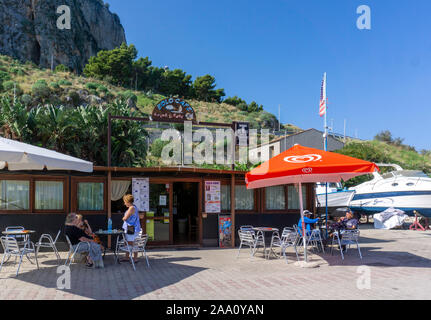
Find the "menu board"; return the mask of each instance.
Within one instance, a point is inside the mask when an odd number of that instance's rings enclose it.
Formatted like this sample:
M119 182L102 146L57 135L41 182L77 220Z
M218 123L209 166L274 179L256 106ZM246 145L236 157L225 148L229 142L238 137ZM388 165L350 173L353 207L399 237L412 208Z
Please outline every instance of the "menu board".
M222 248L231 248L232 246L232 224L231 217L226 215L219 215L219 222L218 220L219 228L219 247Z
M132 181L132 192L134 199L134 203L137 207L140 212L148 212L149 210L149 178L133 178Z
M205 212L208 213L220 213L221 211L221 185L220 181L205 181Z

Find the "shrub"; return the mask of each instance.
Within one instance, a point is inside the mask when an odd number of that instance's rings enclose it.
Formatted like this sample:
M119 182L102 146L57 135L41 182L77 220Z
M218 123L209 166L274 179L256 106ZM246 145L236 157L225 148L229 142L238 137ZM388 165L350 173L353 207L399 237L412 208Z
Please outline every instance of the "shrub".
M37 97L44 98L50 97L49 96L51 92L50 89L47 84L45 80L38 80L33 84L32 89L32 94Z
M126 91L125 91L121 93L120 92L120 97L126 100L126 101L130 99L136 103L138 99L137 97L132 91L128 90Z
M80 97L78 93L75 91L70 91L68 95L68 96L71 100L72 104L75 106L79 105L80 101Z
M55 72L70 72L70 69L66 66L62 64L60 64L55 67Z
M105 93L107 93L109 91L105 86L101 85L99 85L98 90L99 91Z
M151 145L151 154L156 157L160 158L161 157L163 148L168 144L169 144L169 141L163 141L160 139L156 139Z
M21 97L21 102L26 106L30 105L32 102L32 98L31 96L27 94L23 94Z
M50 86L55 89L59 89L60 87L58 83L56 82L52 82L51 81Z
M8 72L2 71L0 71L0 81L4 81L11 80L11 78Z
M23 91L19 85L19 84L13 81L6 81L3 83L3 87L4 91L13 93L15 87L15 92L17 95L21 95L23 92Z
M69 86L73 85L71 84L73 83L67 80L63 79L59 81L58 82L59 85Z
M99 84L90 82L86 84L85 87L89 90L97 90L99 86Z

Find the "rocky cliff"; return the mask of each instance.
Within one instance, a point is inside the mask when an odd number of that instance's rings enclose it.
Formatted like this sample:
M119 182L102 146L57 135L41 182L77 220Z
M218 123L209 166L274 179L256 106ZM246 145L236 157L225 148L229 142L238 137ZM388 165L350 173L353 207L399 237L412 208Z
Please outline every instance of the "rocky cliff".
M23 61L32 61L42 67L50 68L52 60L54 66L61 64L67 65L78 72L82 71L89 58L101 50L110 50L126 41L124 30L117 15L110 12L107 5L101 0L0 0L0 54L8 55ZM57 8L63 5L70 7L70 29L58 29L57 20L63 15L57 12Z

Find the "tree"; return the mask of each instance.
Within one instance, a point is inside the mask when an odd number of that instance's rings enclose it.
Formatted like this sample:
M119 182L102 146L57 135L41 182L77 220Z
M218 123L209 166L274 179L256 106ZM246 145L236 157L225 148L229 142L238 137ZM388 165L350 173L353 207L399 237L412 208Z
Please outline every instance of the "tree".
M206 76L199 77L195 80L193 84L193 88L194 94L196 99L206 101L212 101L221 102L222 97L225 96L224 89L220 89L214 90L216 86L216 81L214 77L210 75L204 75Z
M103 50L98 53L97 56L91 57L88 64L84 67L84 74L88 77L92 77L103 80L104 79L109 79L113 84L125 86L130 86L133 75L133 69L134 61L137 56L137 50L133 44L127 46L124 42L121 46L112 50Z
M258 112L263 111L263 105L260 105L260 106L254 101L250 103L247 110L249 112Z
M223 102L227 104L229 104L233 106L238 106L239 104L243 104L247 105L246 101L236 96L232 97L230 97L225 99Z
M392 133L388 130L386 130L381 132L374 137L375 140L382 141L387 143L391 143L392 141Z
M191 81L192 75L186 75L186 73L180 69L171 70L167 69L161 75L159 90L163 95L172 96L176 95L184 97L190 97Z
M133 63L133 67L134 71L133 71L138 90L151 90L153 86L151 82L150 83L152 70L151 67L152 61L150 61L148 57L145 58L140 58L136 61Z

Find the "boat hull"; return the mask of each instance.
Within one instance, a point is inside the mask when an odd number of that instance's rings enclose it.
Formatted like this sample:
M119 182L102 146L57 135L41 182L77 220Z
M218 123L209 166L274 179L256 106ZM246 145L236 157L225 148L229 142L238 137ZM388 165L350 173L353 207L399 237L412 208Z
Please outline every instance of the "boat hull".
M400 192L379 192L371 193L355 194L350 203L349 206L353 211L364 214L373 214L381 212L392 207L404 211L407 215L414 216L414 210L427 217L431 217L431 191L402 191Z
M347 191L328 192L328 213L330 214L338 208L347 207L354 193L354 191L347 190ZM319 214L320 213L324 213L326 210L326 194L318 194L317 197L318 205L317 205Z

